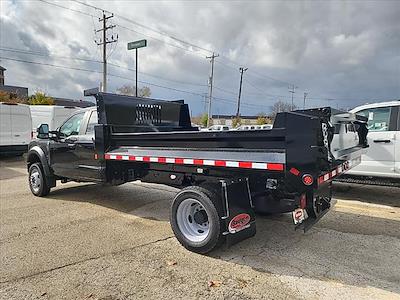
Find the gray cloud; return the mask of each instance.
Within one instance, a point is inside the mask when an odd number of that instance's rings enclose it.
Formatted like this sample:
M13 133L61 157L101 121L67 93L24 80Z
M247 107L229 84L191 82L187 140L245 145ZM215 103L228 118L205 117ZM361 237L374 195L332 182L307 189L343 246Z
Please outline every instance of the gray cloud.
M301 104L303 91L309 92L311 106L326 105L350 107L375 99L380 100L400 98L400 8L400 4L395 1L275 1L241 1L230 2L226 1L184 2L115 1L92 3L146 25L208 49L215 49L221 56L215 66L215 85L228 91L215 90L215 96L236 102L239 79L238 66L243 65L249 68L245 75L243 101L254 106L243 106L243 113L255 113L266 110L277 99L290 101L287 82L293 82L299 87L296 94L296 103ZM1 47L10 47L47 53L54 57L43 57L0 51L0 56L50 63L64 66L101 71L101 64L63 59L54 56L76 56L101 60L100 50L95 44L93 31L100 25L97 19L40 2L32 1L19 2L1 1ZM182 47L187 46L116 17L112 21L138 32L133 32L117 26L114 32L119 34L119 43L111 46L112 52L108 61L134 69L134 53L126 51L126 42L147 37L149 47L140 50L139 71L179 81L206 84L211 66L204 56L211 54L205 51L189 52L168 45L159 40ZM7 68L7 82L32 87L43 87L56 96L81 98L83 89L98 85L101 79L100 74L13 62L5 60L0 63ZM195 114L203 109L202 97L151 86L154 97L167 98L186 98ZM140 73L140 80L177 89L188 90L197 93L207 93L207 87L167 81ZM115 89L125 83L133 83L134 72L110 66L109 73L126 77L132 80L109 77L109 89ZM235 105L216 100L213 105L215 113L234 113ZM97 15L101 13L73 2L62 1L57 4ZM335 101L324 101L319 98L335 98ZM272 80L267 77L280 78L283 82ZM228 58L235 60L235 65Z

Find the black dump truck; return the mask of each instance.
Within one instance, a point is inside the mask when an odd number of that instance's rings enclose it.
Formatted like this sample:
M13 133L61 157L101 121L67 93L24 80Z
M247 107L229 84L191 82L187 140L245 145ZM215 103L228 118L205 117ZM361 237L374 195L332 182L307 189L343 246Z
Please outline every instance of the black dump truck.
M307 230L321 218L331 207L331 181L359 163L361 155L367 148L367 118L327 107L278 113L272 129L247 131L232 130L219 132L201 131L191 125L188 106L182 101L166 101L91 91L87 93L96 97L97 106L76 113L55 131L50 131L45 123L38 128L38 138L30 143L27 161L30 189L35 196L46 196L58 181L96 182L103 184L117 185L137 180L181 188L174 199L170 211L170 222L176 237L183 246L194 252L206 253L225 242L229 245L254 235L256 231L255 213L292 213L295 227Z

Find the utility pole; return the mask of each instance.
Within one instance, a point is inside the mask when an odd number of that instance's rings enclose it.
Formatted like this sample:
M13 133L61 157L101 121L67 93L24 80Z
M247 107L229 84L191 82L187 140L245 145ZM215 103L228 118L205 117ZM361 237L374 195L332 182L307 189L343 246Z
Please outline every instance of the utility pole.
M209 79L209 83L210 87L209 90L209 97L208 110L207 127L209 127L211 118L211 103L212 99L213 83L214 65L214 61L216 57L219 57L219 54L215 55L214 51L212 55L212 56L207 57L205 58L210 59L211 65L211 74Z
M107 37L107 30L109 30L117 26L113 25L107 26L107 20L113 17L115 15L111 14L107 16L106 15L105 11L103 11L103 17L99 18L99 22L102 22L102 28L95 31L98 32L103 32L102 37L99 42L95 41L98 46L102 45L103 47L103 74L102 91L105 92L107 91L107 44L117 42L118 38L118 34L115 39L113 35L112 34L110 41Z
M248 68L240 67L239 70L240 74L241 72L240 81L239 91L238 100L236 116L236 119L238 119L240 115L240 103L241 97L242 85L243 77L243 73L248 70Z
M298 86L293 85L289 86L290 91L289 89L289 91L292 95L291 96L291 110L295 109L294 108L294 97L295 89L299 87L296 87Z
M306 98L308 94L307 92L304 92L303 108L304 109L305 109L306 103Z
M203 93L204 111L203 109L204 114L207 110L207 100L208 96L207 93Z

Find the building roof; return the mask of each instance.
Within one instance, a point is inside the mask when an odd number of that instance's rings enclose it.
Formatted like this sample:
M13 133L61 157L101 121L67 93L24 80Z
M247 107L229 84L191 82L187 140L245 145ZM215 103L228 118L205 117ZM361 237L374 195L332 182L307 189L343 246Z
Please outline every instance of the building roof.
M5 71L7 69L1 66L0 67L0 71Z
M54 104L60 106L73 106L85 108L86 107L94 106L96 104L93 102L82 100L76 100L64 98L54 97L52 97L54 101Z

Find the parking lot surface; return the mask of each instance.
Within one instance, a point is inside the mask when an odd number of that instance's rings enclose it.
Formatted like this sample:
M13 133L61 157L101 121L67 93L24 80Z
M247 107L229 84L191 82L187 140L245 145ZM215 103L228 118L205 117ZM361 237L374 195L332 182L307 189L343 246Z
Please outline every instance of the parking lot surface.
M257 216L257 235L229 248L221 248L208 255L201 255L189 252L179 245L173 235L168 222L169 205L177 190L161 185L134 183L113 187L80 183L59 184L46 198L33 197L28 189L25 162L21 159L1 159L0 181L0 299L234 299L400 299L400 189L383 187L342 184L335 184L336 206L306 234L294 230L290 215Z

